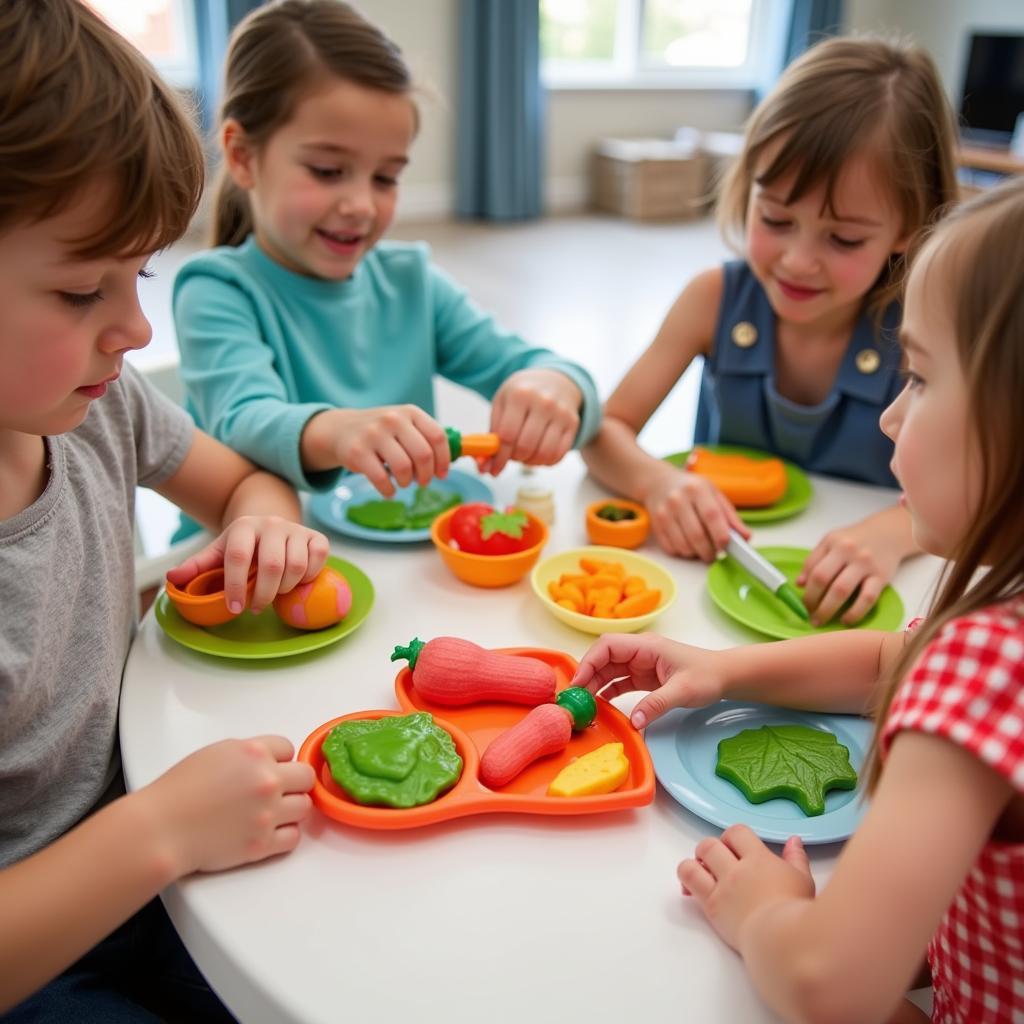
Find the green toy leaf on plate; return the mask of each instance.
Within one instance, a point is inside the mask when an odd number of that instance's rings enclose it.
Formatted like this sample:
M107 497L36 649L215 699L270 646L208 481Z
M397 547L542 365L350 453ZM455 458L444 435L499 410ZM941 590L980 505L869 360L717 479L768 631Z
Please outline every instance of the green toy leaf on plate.
M719 742L716 774L734 784L751 803L761 803L778 797L795 801L808 816L822 815L825 808L825 795L830 789L852 790L856 785L858 777L849 760L849 751L832 733L802 725L765 726L755 729L747 729Z
M407 527L411 529L418 529L429 527L435 518L443 512L452 507L461 503L462 499L461 494L428 487L418 487L413 498L408 507L407 518Z
M356 524L370 529L385 530L400 530L405 527L407 515L406 508L402 502L395 500L371 500L358 505L349 506L346 511L346 517Z

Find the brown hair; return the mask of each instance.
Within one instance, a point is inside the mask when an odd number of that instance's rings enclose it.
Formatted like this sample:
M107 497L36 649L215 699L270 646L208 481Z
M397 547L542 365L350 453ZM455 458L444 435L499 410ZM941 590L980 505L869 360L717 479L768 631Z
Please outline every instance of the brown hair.
M91 186L112 184L110 212L88 236L75 241L77 254L83 258L139 255L160 249L183 234L197 206L203 188L204 164L200 143L179 101L135 48L82 3L72 0L0 0L0 161L0 231L22 222L42 220L66 210Z
M967 389L970 433L980 455L980 490L977 510L968 530L954 552L926 621L908 637L879 705L869 782L873 788L879 777L878 739L895 691L926 645L953 619L1024 595L1024 449L1020 441L1024 426L1020 395L1024 394L1024 179L1017 179L977 197L956 209L935 227L915 259L928 279L936 275L935 308L950 318ZM974 574L984 565L991 567L972 585Z
M233 119L240 124L249 143L259 148L291 117L301 96L329 75L393 94L411 93L412 79L398 47L382 31L341 0L278 0L257 9L239 23L232 35L226 61L224 93L219 120ZM248 198L222 166L217 179L212 244L237 246L245 240L253 226Z
M839 37L820 42L791 64L748 121L741 154L724 177L719 192L718 221L725 237L735 244L741 241L756 170L768 147L779 145L770 163L755 180L764 186L794 171L796 176L786 202L794 202L824 182L827 208L832 209L833 193L842 168L855 154L873 151L902 218L902 231L911 237L957 196L954 158L955 120L931 57L915 45L869 37ZM901 294L904 258L894 255L869 294L869 306L878 313Z

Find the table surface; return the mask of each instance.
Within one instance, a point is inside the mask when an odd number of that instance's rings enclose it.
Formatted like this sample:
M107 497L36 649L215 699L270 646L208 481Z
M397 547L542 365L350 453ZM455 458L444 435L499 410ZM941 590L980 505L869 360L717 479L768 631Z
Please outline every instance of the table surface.
M494 813L408 831L378 832L343 826L313 812L297 849L286 857L230 872L187 879L163 893L174 923L211 984L242 1022L303 1022L433 1020L644 1022L776 1020L758 999L739 960L717 939L695 905L681 897L674 870L701 838L719 831L676 804L660 788L652 805L637 810L564 818ZM227 737L281 732L298 745L321 723L354 711L396 708L391 649L415 636L460 635L489 648L522 645L559 649L579 658L594 639L557 621L537 600L527 580L498 591L477 590L451 577L431 545L361 543L333 537L333 551L364 569L376 586L376 603L365 625L335 646L289 659L241 663L193 653L166 637L150 613L143 622L124 671L120 740L129 787L143 786L197 747ZM678 640L718 648L761 639L721 615L705 593L705 566L664 556L650 541L640 550L668 567L679 583L679 598L653 627ZM793 520L757 527L754 543L811 546L830 527L851 522L892 502L895 492L814 477L815 495L807 511ZM561 465L535 474L555 491L556 520L545 555L586 543L582 509L603 494L573 452ZM903 566L895 581L910 616L923 611L940 563L927 555ZM810 847L812 867L819 884L828 878L840 846ZM492 483L497 502L510 503L524 477L515 465ZM636 700L628 695L616 703L627 711Z

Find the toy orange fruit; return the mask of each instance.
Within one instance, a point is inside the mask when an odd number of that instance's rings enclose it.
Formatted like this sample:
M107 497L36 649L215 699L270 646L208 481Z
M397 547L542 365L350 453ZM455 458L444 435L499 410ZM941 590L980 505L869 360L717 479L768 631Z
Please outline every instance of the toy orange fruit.
M195 625L206 627L222 625L237 616L228 609L224 591L224 568L217 568L197 575L183 587L179 587L167 579L165 583L166 594L182 618ZM250 603L255 584L256 570L252 568L248 577L245 605Z
M786 470L782 460L774 457L759 459L744 455L720 453L698 447L693 450L686 463L686 469L711 480L737 508L752 508L773 505L783 497L787 488Z
M641 545L648 535L650 524L649 516L643 505L624 499L602 499L590 504L586 510L586 525L588 537L591 543L632 549Z
M326 566L312 581L299 584L287 593L278 595L273 602L274 610L283 621L297 629L312 630L321 629L339 622L350 610L352 602L352 593L343 575Z

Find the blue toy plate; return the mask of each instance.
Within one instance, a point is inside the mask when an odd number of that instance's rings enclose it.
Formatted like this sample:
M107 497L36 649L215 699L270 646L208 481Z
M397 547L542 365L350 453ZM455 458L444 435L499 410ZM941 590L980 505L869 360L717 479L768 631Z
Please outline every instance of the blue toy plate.
M308 509L311 516L321 526L348 537L386 543L406 543L430 540L430 529L376 530L353 522L346 517L347 506L383 498L376 488L363 475L350 475L334 491L316 494L309 501ZM482 479L452 468L445 479L433 479L429 485L432 489L459 494L464 502L492 502L493 496L491 489ZM395 498L408 504L414 497L417 485L413 484L398 489Z
M718 742L745 729L769 725L798 724L831 732L850 751L850 761L857 773L862 774L873 731L873 723L857 716L819 713L756 704L725 701L699 709L675 709L648 727L645 738L659 782L677 802L708 822L723 827L744 822L765 841L780 843L797 834L806 845L843 841L851 835L867 809L860 780L855 790L832 790L826 797L824 814L807 817L794 801L780 798L752 805L734 785L715 774Z

